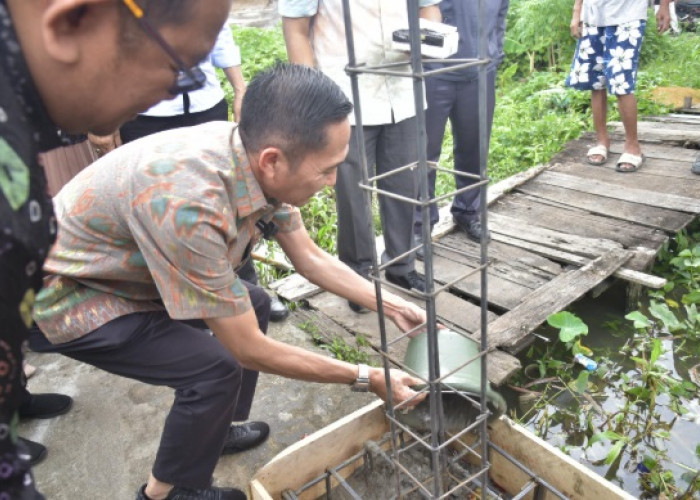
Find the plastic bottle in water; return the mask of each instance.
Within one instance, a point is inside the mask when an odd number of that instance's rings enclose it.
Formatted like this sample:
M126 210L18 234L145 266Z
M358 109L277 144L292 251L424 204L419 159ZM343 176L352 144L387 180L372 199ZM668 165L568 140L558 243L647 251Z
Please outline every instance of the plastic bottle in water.
M598 366L597 362L590 358L580 353L574 356L574 362L579 364L583 366L586 370L591 371L596 370Z

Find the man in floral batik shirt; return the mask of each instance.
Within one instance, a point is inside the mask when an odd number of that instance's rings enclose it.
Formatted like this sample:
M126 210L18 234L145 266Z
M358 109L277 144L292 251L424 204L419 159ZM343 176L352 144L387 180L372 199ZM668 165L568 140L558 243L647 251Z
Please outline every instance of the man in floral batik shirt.
M54 199L59 228L58 239L47 260L45 287L36 300L35 319L38 326L30 335L31 348L40 352L58 352L116 374L176 390L174 402L167 417L149 481L137 492L137 500L186 499L245 500L240 489L211 487L213 470L221 454L239 451L237 428L230 423L247 419L254 393L258 370L308 381L351 384L367 374L364 388L386 398L384 371L339 361L278 342L264 335L271 301L263 290L241 281L236 273L262 232L271 233L271 223L278 229L274 236L300 273L321 287L376 310L375 287L315 245L302 225L298 208L325 186L335 184L336 170L347 154L350 129L348 115L353 107L337 85L321 73L305 66L281 65L256 76L243 99L241 123L215 122L153 134L118 148L78 174ZM383 294L385 312L404 332L426 321L422 309L392 294ZM391 383L395 403L418 395L407 386L420 381L402 372L392 370ZM267 429L257 440L247 442L248 449L267 437Z
M637 102L634 94L639 56L646 25L648 2L644 0L575 0L570 28L572 35L579 40L566 84L579 90L592 90L591 106L598 143L587 151L587 162L593 165L602 165L607 161L610 141L606 126L607 92L617 96L619 110L625 131L624 151L617 162L616 167L617 172L634 172L640 168L644 159L637 136ZM669 0L662 0L657 15L657 26L661 33L669 28Z

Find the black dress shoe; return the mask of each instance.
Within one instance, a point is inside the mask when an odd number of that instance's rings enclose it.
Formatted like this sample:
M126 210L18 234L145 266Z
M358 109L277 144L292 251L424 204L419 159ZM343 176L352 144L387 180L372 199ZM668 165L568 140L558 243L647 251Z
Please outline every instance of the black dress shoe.
M369 312L369 309L359 304L355 303L351 301L348 301L348 305L353 312L361 314Z
M423 292L425 291L425 279L417 271L413 270L404 275L394 275L386 271L386 280L405 289Z
M212 487L200 489L192 489L175 486L170 492L165 500L246 500L247 498L244 492L240 490L232 488L226 488ZM150 500L145 491L146 485L144 484L137 493L136 500Z
M47 454L47 448L41 444L18 436L18 455L28 461L31 466L34 466L44 460Z
M463 217L453 216L454 222L465 234L467 238L477 243L481 241L483 234L481 224L479 219L468 219ZM487 232L486 237L486 242L490 241L490 233Z
M276 296L271 297L270 321L274 322L278 322L282 321L288 317L290 313L289 308Z
M232 454L242 452L257 446L265 441L269 434L269 426L264 422L255 421L239 425L231 425L221 455Z
M47 394L31 394L29 398L22 402L19 409L19 415L21 419L32 419L30 418L45 419L51 418L67 413L72 406L73 401L71 397L66 395L49 393Z

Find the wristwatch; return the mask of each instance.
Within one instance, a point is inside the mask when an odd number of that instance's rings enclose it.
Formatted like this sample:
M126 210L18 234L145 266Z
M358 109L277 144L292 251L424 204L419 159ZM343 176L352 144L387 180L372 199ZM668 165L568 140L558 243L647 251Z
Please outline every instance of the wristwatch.
M355 392L369 392L370 388L369 367L364 364L358 364L358 374L357 378L351 386L351 390Z

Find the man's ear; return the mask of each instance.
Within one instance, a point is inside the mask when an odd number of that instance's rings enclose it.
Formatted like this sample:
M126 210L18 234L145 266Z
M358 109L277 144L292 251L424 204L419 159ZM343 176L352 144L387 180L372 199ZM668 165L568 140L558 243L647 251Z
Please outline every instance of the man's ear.
M266 147L258 155L258 169L264 177L270 179L277 175L286 164L286 158L283 152L279 148L273 147Z
M88 42L90 32L102 29L105 18L112 10L109 22L116 23L116 9L111 8L109 0L50 0L42 15L41 24L41 34L47 54L57 61L66 64L73 64L80 59L83 43ZM115 26L115 31L119 28Z

